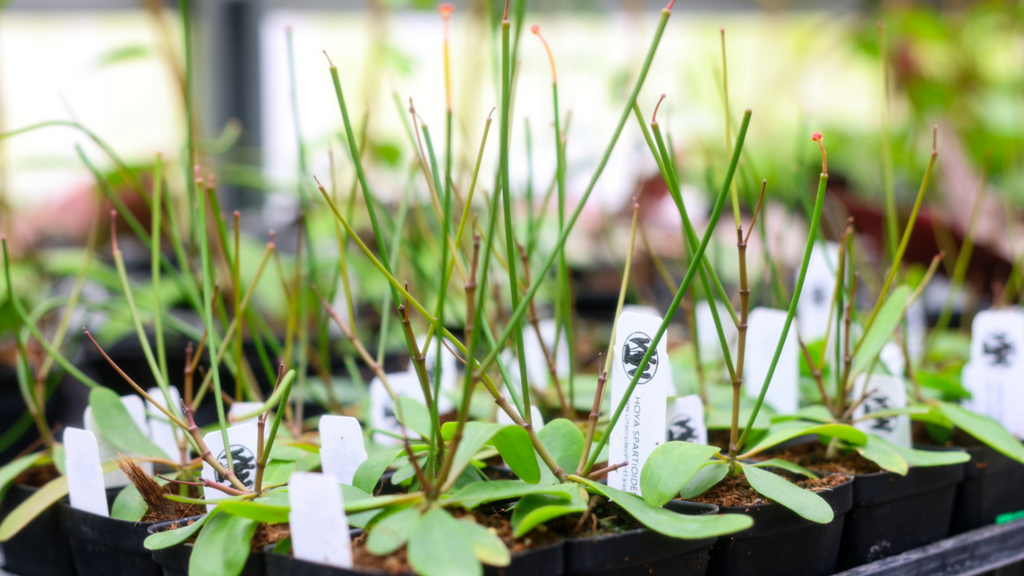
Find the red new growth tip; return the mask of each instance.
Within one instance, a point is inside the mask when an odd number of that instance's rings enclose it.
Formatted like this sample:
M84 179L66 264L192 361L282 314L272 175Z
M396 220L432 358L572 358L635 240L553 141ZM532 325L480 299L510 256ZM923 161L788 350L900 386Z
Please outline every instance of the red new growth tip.
M653 112L651 124L653 125L657 124L657 119L656 121L657 114L660 108L660 106L666 97L666 94L662 94L659 99Z
M449 3L443 3L438 6L438 11L441 16L446 19L450 17L454 11L454 6Z
M542 43L546 51L548 56L552 74L552 80L553 84L557 84L557 73L552 51L546 40L541 33L539 25L534 25L530 28L532 33L538 37Z
M670 11L671 11L676 1L677 0L670 0L667 5L665 9L665 10Z
M812 140L818 143L821 150L822 158L822 173L827 174L827 156L825 148L823 142L823 136L821 132L814 132L812 135Z

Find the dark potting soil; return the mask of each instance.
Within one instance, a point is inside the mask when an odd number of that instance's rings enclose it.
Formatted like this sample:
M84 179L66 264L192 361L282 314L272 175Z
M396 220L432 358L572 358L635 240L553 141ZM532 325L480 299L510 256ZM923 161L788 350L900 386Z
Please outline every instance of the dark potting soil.
M288 524L259 524L255 532L251 541L251 551L258 552L264 549L268 545L275 544L286 538L290 535L290 528Z
M809 469L841 474L870 474L883 471L877 464L863 457L853 450L833 458L826 458L826 446L816 441L791 447L783 451L766 453L765 458L777 458L789 461Z
M48 465L32 467L25 471L15 478L14 483L26 486L37 488L41 487L50 481L59 477L61 473L51 464Z
M477 511L454 511L453 515L459 518L467 518L486 528L500 538L513 554L557 542L560 537L542 525L518 539L515 538L507 513L503 510L494 510L490 515ZM364 533L352 540L353 566L375 570L390 574L401 574L414 571L408 562L406 546L388 556L375 556L366 549L367 534Z
M744 476L728 476L715 486L692 500L699 503L712 504L724 507L731 507L754 506L773 502L772 501L753 490ZM831 474L822 478L800 480L795 482L799 487L816 492L837 486L847 481L848 477L844 474ZM795 481L796 477L783 472L779 474Z

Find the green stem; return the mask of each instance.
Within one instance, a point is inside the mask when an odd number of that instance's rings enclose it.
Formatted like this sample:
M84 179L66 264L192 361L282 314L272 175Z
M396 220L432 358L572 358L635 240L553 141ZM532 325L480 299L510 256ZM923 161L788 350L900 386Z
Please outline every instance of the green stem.
M640 72L611 138L591 178L585 191L542 266L536 274L537 279L546 276L560 253L564 250L567 239L606 166L624 127L648 73L671 13L667 7L661 11L657 27ZM526 313L528 304L535 296L542 283L537 281L530 288L518 305L514 309L509 320L509 324L497 339L496 345L481 363L481 371L486 370L495 360L504 345ZM514 262L509 262L510 267L514 266Z
M608 423L606 430L610 431L614 428L650 360L673 318L700 265L701 260L713 235L730 189L750 122L751 113L748 109L744 114L742 122L725 180L709 218L707 229L691 260L680 286L666 312L663 320L639 364L638 368L622 396L620 402ZM602 450L612 434L606 432L600 439L583 471L584 476L590 472Z
M746 438L755 421L757 415L762 405L770 383L786 342L789 330L791 326L805 279L821 218L828 177L827 173L821 172L819 179L819 184L807 241L801 266L794 289L784 325L771 362L757 399L742 434L736 444L736 450L741 449Z

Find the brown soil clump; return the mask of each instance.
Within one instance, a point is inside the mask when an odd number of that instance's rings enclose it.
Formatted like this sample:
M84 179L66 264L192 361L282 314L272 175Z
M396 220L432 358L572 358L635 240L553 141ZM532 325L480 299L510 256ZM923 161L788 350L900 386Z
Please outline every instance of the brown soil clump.
M15 478L14 483L26 486L38 488L59 477L60 473L52 464L44 466L36 466L28 469Z
M727 476L726 478L704 493L693 499L694 502L717 505L721 507L744 507L771 503L773 501L754 491L744 476ZM816 479L806 479L794 482L799 487L816 492L826 490L844 483L848 480L848 476L841 474L832 474ZM789 474L781 473L780 475L792 481L797 478Z
M290 528L288 524L259 524L251 541L251 550L254 552L260 552L267 546L278 542L286 538L290 535Z
M825 472L845 474L869 474L883 471L878 465L854 451L842 454L835 458L826 458L826 447L818 442L813 442L789 448L780 452L774 452L763 454L767 458L777 458L789 461L810 469Z

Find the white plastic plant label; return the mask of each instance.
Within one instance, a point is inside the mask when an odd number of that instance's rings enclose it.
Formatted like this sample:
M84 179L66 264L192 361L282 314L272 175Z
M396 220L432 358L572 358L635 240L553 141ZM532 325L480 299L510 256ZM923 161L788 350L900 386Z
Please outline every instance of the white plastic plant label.
M376 376L371 382L369 390L371 406L370 413L370 424L373 429L391 433L401 437L403 430L396 412L394 402L384 385ZM395 394L400 397L408 397L425 404L423 392L417 375L413 372L387 374L387 378L390 385ZM383 434L374 434L374 440L378 443L386 445L396 445L401 444L401 439ZM406 432L411 435L416 434L411 431Z
M696 303L694 310L695 321L697 325L697 333L700 350L700 357L702 362L707 362L723 358L720 341L709 301L703 300ZM726 340L730 348L730 352L734 351L738 336L736 327L724 304L716 302L719 317Z
M293 472L289 481L289 523L294 557L305 561L342 568L352 568L352 551L348 524L344 509L338 480L329 474Z
M665 441L667 396L670 389L674 391L665 338L659 342L647 365L640 370L641 360L647 352L662 321L659 317L624 313L619 316L616 330L611 379L611 401L613 408L618 406L633 378L639 375L636 387L628 398L623 411L613 430L609 444L609 466L625 462L625 466L611 472L608 478L608 485L637 495L641 495L640 478L642 467L654 449Z
M867 390L868 395L855 409L853 415L854 420L860 420L854 426L865 432L874 434L898 446L912 448L911 429L911 420L909 415L871 417L872 413L883 411L906 408L907 404L905 381L901 376L876 375L859 374L855 379L851 397L851 401L855 402L860 400Z
M744 369L744 388L747 395L753 398L757 397L766 378L779 341L782 335L787 315L786 311L760 307L751 311L748 320L748 331ZM765 400L777 413L790 414L798 410L799 388L799 347L795 327L791 325L770 383Z
M906 310L906 333L905 335L908 355L916 365L921 360L925 350L927 323L927 318L926 311L923 299L918 299Z
M321 443L321 449L320 453L323 471L332 476L338 481L345 484L351 484L355 473L360 464L367 459L362 431L359 421L355 418L347 416L325 415L320 418L319 427Z
M162 411L155 405L147 400L145 403L148 419L150 439L168 455L172 460L177 460L180 456L180 449L175 435L181 438L184 432L176 429L175 425L170 422ZM170 411L176 414L180 414L181 399L177 388L170 387L169 393L173 406ZM147 390L148 395L162 407L166 408L164 394L157 386Z
M63 438L66 454L65 468L71 506L77 509L108 518L109 514L101 463L96 436L91 431L70 427L64 431Z
M972 394L971 399L963 404L969 409L989 417L1000 423L1012 434L1018 438L1024 438L1024 419L1020 415L1020 406L1024 405L1024 389L1021 385L1021 371L996 368L977 361L972 361L965 364L962 371L962 386Z
M227 428L230 447L231 467L236 477L242 485L251 490L255 484L257 464L258 442L258 430L256 424L250 423ZM225 448L221 431L219 429L204 435L204 441L216 460L226 469L228 465L228 452ZM208 462L203 461L201 477L229 487L231 482L219 474ZM204 495L206 500L213 500L227 497L231 495L218 489L204 486ZM215 505L208 505L208 510L212 511Z
M441 370L440 379L441 393L438 403L439 413L444 414L455 409L453 398L460 382L458 364L456 359L447 349L441 348ZM429 382L432 390L435 376L435 369L437 362L437 347L439 343L438 338L431 338L429 349L424 352L424 361ZM420 337L418 341L418 346L422 352L426 337ZM408 373L416 374L415 364L410 362Z
M532 387L542 390L547 389L552 385L549 365L536 329L526 321L523 327L524 350L528 375ZM567 339L563 333L559 339L556 347L557 323L554 319L545 319L538 322L540 333L547 350L554 358L556 373L561 380L569 374L569 353Z
M987 310L976 315L972 325L971 362L982 368L986 368L999 372L1019 372L1024 366L1024 313L1013 310L1003 310L997 311Z
M655 307L647 305L625 304L623 307L622 311L636 314L654 316L662 316L662 312Z
M535 405L531 405L531 415L533 428L538 431L542 429L544 425L544 421L543 416L539 408ZM514 424L514 422L510 416L503 410L499 408L496 413L496 422L500 424L509 425ZM511 402L509 403L513 410L517 410L515 404Z
M888 342L883 347L879 355L879 360L893 376L903 376L906 372L906 360L902 349L899 344L892 342Z
M698 395L689 395L668 400L666 418L667 425L666 434L666 441L682 441L699 444L707 444L707 429L705 424L703 403Z
M95 418L92 413L91 407L87 407L83 416L84 428L95 435L101 462L116 460L120 451L104 437ZM143 399L135 394L120 397L122 404L142 433L149 436L149 426L146 416L146 408ZM130 482L127 477L119 470L115 470L104 475L104 483L107 488L111 488L127 486ZM143 471L149 475L153 475L153 464L149 462L138 463ZM125 456L140 456L137 454L125 454ZM177 454L176 450L167 455Z
M236 402L231 405L227 415L228 420L231 425L238 425L252 423L254 424L258 422L259 414L264 404L260 402Z
M812 251L802 291L797 307L797 322L801 336L807 344L825 338L835 284L839 245L829 241L823 250L820 244L816 244ZM838 311L833 317L833 330L837 321Z

